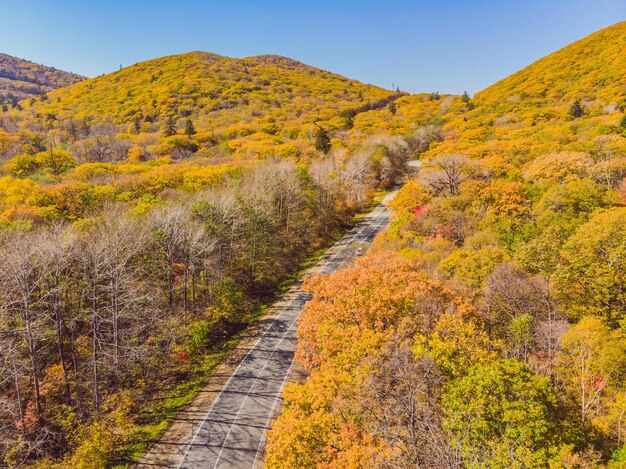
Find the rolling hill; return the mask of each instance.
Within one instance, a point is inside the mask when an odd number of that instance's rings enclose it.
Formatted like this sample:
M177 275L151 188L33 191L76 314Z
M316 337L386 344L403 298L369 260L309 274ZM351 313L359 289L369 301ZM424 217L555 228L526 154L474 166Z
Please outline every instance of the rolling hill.
M545 57L487 88L476 95L476 103L493 105L507 101L530 101L535 104L558 103L568 103L577 99L582 100L591 105L596 103L603 105L614 104L622 106L626 105L626 32L626 22L621 22L596 32Z
M493 157L502 158L520 165L550 151L565 150L578 151L591 149L599 137L620 134L624 131L623 115L626 104L626 22L622 22L594 33L543 58L476 94L474 98L454 108L444 116L444 142L431 151L431 155L460 152L472 157ZM578 112L573 111L578 106Z
M133 124L147 132L156 131L155 123L162 123L167 117L192 118L197 129L225 134L229 137L246 135L259 131L272 135L283 129L287 133L295 132L303 123L335 120L334 125L339 127L342 122L338 115L339 111L360 108L390 98L395 93L375 86L364 84L284 57L269 55L237 59L204 52L192 52L151 60L50 93L48 101L34 104L31 110L39 114L54 114L58 119L108 117L118 124Z
M53 90L76 83L85 79L85 77L72 73L59 70L5 54L0 53L0 103L5 102L16 103L14 101L42 95Z
M289 159L309 160L320 156L314 140L322 128L337 145L347 146L340 138L360 114L384 107L402 94L346 78L288 58L272 55L235 59L204 52L193 52L142 62L110 74L87 80L50 92L36 100L21 101L21 109L10 109L0 114L0 160L4 160L3 173L9 177L34 181L37 187L85 181L98 187L115 185L115 190L104 199L126 198L126 202L139 200L146 192L136 179L159 177L160 181L152 192L159 194L165 189L199 187L213 182L213 172L204 166L218 163L279 157ZM0 211L12 220L27 216L4 203ZM42 216L41 205L50 202L39 197L35 217ZM188 174L195 182L182 182L182 173ZM179 164L184 160L194 160L188 164ZM198 172L204 175L197 182ZM16 182L7 179L9 186Z

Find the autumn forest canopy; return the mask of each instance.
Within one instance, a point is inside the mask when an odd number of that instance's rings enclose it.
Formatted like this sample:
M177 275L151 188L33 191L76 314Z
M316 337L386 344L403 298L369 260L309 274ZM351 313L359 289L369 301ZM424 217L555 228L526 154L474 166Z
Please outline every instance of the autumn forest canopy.
M559 50L473 96L428 92L416 94L369 85L283 57L268 55L237 59L201 52L162 57L90 79L0 54L0 467L127 467L162 433L175 412L186 406L244 331L312 258L329 246L384 192L397 188L390 225L352 267L306 280L305 287L312 295L299 320L296 360L306 371L306 379L284 387L284 407L268 435L266 466L272 468L546 468L617 468L626 465L626 23L616 24Z

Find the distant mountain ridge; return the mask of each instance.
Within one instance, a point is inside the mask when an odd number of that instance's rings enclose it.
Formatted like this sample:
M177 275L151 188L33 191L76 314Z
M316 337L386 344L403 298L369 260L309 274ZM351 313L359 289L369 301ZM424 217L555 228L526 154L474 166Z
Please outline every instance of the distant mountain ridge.
M300 131L303 123L336 121L328 126L342 126L339 115L342 111L357 112L398 95L392 91L359 82L288 58L275 55L264 55L245 58L232 58L198 51L162 57L135 64L114 72L75 84L49 93L49 100L32 104L33 114L45 115L52 114L58 119L111 118L116 124L127 123L154 133L154 125L161 125L170 116L177 120L191 118L198 129L218 134L227 133L228 137L243 136L258 132L274 135L281 131L290 132Z
M6 54L0 53L0 103L5 102L11 102L41 95L53 90L76 83L86 78L77 74L59 70L55 68L42 65L26 60L14 57Z

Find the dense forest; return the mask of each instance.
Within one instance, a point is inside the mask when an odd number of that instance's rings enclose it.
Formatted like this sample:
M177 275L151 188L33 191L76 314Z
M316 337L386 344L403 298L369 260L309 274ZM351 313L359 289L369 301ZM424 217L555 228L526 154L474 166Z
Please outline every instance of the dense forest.
M288 384L284 392L285 408L269 435L268 468L316 467L323 468L416 467L567 468L624 467L626 460L624 421L626 410L626 79L626 23L620 23L564 48L477 94L446 99L410 97L415 114L437 102L431 121L439 135L420 156L423 163L418 175L404 186L393 202L395 214L389 231L377 239L369 255L347 270L307 281L313 295L300 320L297 359L310 373L306 382Z
M406 161L420 158L422 166L394 198L392 225L352 268L306 281L313 296L300 319L297 360L308 370L307 380L284 388L285 407L269 435L266 466L290 468L449 467L622 467L626 458L623 424L626 410L626 74L626 22L574 43L475 95L408 94L367 85L277 55L235 59L199 52L159 58L30 98L5 103L0 112L0 378L0 459L6 467L122 467L137 457L202 386L212 369L303 265L336 239L370 204L377 193L403 181Z
M265 306L307 261L336 239L371 202L376 192L395 185L414 149L430 136L416 134L415 142L396 136L361 132L355 137L349 136L357 115L376 109L384 113L400 94L361 84L284 58L229 59L195 52L142 64L19 103L0 114L0 151L3 161L0 182L0 256L2 264L0 299L0 457L9 467L103 467L130 462L163 430L174 413L191 400L215 365L233 346L240 332L262 315ZM121 91L134 99L120 103L110 96ZM195 79L188 66L202 72ZM139 111L127 114L129 102ZM185 79L196 84L180 89ZM79 95L89 89L90 101Z

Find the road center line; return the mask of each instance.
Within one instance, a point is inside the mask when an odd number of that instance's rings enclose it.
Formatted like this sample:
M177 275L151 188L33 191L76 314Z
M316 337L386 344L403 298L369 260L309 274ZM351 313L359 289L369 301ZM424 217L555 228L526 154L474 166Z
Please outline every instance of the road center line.
M279 389L278 395L274 397L274 403L270 413L263 428L267 429L271 420L274 415L277 406L280 400L281 394L285 384L288 378L294 363L293 358L290 366L286 375ZM252 467L255 465L260 453L262 449L263 444L266 440L266 435L264 431L263 435L257 447ZM380 225L386 221L386 218L385 218L369 231L368 235L376 231ZM340 270L342 265L349 259L347 257L337 268L337 270ZM359 246L366 242L364 241L359 242ZM362 230L357 233L360 234Z
M272 322L264 331L240 362L223 387L214 399L197 429L190 443L183 454L181 461L177 467L181 468L190 450L216 403L230 384L242 365L258 344L266 335L276 322L298 298L302 292L298 292L295 297L282 310L281 314L276 318ZM366 225L355 233L350 236L350 241L347 241L345 246L339 249L319 270L319 274L327 267L341 254L346 250L356 237L369 227ZM229 427L228 432L224 440L215 465L216 467L227 439L248 396L261 373L259 373L255 379L247 394L239 408L235 418ZM368 214L369 221L374 221L386 207L382 202L373 211ZM298 318L297 315L279 342L277 348ZM386 220L382 219L374 228L370 230L370 233L381 225ZM268 363L276 348L275 348L270 356L266 361L261 371L262 372ZM345 258L339 265L337 270L344 264ZM285 379L279 390L279 395L284 385ZM361 241L358 246L362 245L365 241ZM279 396L275 397L276 401Z
M211 404L194 435L190 443L187 447L179 464L177 469L181 468L190 449L194 444L195 440L202 428L216 403L223 393L225 389L227 389L232 380L235 376L250 354L254 351L259 342L264 338L269 331L276 323L274 320L264 331L242 359L235 370L231 375L226 383L218 393ZM283 308L283 312L281 315L293 304L300 295L298 292L294 298Z
M256 383L270 361L272 357L284 339L290 331L293 325L297 322L298 316L296 316L282 336L278 343L274 348L256 377L253 382L245 396L233 420L225 437L216 460L214 467L214 469L216 468L220 461L221 455L231 433L233 428L236 423L240 413L244 406Z

